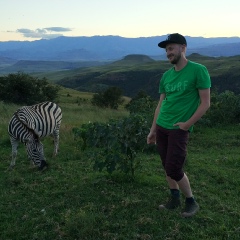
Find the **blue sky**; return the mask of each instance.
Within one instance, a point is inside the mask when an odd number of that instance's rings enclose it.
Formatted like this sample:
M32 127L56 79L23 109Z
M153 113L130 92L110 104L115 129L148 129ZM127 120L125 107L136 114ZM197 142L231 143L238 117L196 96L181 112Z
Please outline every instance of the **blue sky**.
M178 32L186 36L221 37L230 37L235 36L240 37L240 0L181 0L183 1L175 0L168 1L160 0L43 0L39 1L31 0L0 0L1 7L0 22L0 41L8 41L12 40L23 41L27 40L30 41L37 40L42 38L47 39L59 36L79 36L114 35L133 38L140 37L160 36L170 33Z

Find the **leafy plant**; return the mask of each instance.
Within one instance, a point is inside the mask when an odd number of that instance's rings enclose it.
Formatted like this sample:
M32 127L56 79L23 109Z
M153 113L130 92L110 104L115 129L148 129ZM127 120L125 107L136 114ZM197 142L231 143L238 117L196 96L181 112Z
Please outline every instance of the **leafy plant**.
M90 149L91 154L91 158L94 162L94 169L101 171L104 169L106 169L108 173L112 173L113 171L118 170L127 173L131 172L133 177L135 169L138 164L135 160L138 151L142 152L149 147L146 144L146 137L148 133L150 124L144 116L137 114L133 114L129 117L118 120L111 120L106 123L100 123L96 122L94 123L84 124L79 128L74 128L73 130L75 138L80 144L82 150Z

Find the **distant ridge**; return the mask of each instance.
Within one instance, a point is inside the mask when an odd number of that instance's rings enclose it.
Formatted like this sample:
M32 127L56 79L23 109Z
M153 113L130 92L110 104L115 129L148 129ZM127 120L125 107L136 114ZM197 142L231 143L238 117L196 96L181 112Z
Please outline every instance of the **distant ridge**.
M104 36L82 37L60 37L48 40L26 41L22 42L18 41L0 42L0 57L3 57L17 60L58 61L115 61L121 59L125 56L132 54L141 54L149 56L154 59L158 60L162 59L166 59L164 51L157 46L160 41L165 40L167 35L162 36L131 38L126 38L118 36ZM229 56L240 55L240 37L230 37L212 38L194 37L186 36L188 44L187 54L198 53L202 55L214 57L223 56Z
M6 57L1 57L0 55L0 64L12 64L16 62L17 62L17 60Z
M215 59L215 57L211 57L202 55L197 53L193 53L187 56L188 59L193 61L206 60L210 60Z
M234 42L232 43L224 43L211 45L206 47L202 47L197 49L191 49L187 52L191 53L195 51L196 52L201 54L202 55L216 57L222 57L220 56L226 57L240 55L240 42Z
M10 63L2 65L2 70L0 70L0 75L3 74L13 73L18 72L32 73L41 72L49 72L69 70L80 68L91 67L96 66L100 66L104 64L104 62L90 61L80 61L76 62L60 61L37 61L21 60L16 62L16 60Z

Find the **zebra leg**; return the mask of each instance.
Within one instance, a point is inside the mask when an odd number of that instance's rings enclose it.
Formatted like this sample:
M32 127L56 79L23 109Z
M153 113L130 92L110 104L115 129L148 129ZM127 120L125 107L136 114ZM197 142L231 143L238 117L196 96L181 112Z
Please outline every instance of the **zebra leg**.
M54 149L53 154L54 158L57 154L59 149L59 129L57 129L53 131L54 145Z
M17 155L18 141L13 139L11 139L12 151L12 159L10 164L10 168L13 168L15 165Z

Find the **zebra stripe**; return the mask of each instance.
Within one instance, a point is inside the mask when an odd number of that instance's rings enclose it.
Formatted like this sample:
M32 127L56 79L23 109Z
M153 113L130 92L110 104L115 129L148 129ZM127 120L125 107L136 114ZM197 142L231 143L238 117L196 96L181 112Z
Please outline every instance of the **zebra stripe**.
M59 131L61 123L62 117L62 112L60 107L56 104L52 102L45 102L30 106L24 106L18 109L13 115L9 123L8 127L8 131L12 147L12 159L10 167L14 167L16 159L18 143L21 142L25 144L27 150L28 156L33 162L33 163L41 168L46 165L46 161L44 156L42 143L40 142L40 138L48 136L53 134L54 140L54 150L53 155L56 156L58 151L59 143Z

